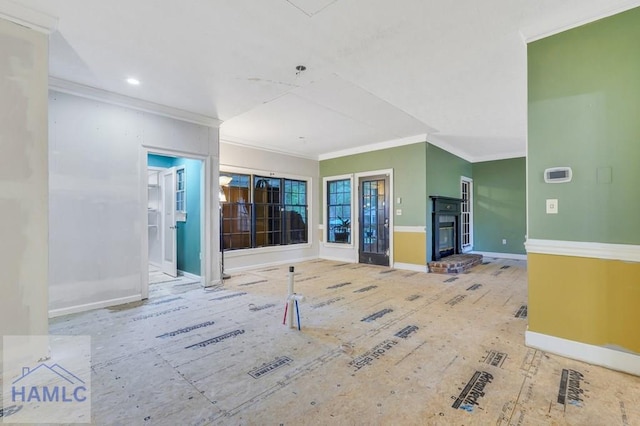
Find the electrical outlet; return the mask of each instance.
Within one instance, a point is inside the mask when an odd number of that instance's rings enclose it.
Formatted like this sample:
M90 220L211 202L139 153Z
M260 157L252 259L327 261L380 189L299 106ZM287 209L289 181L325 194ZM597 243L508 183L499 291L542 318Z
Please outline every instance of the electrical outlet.
M398 216L402 215L402 209L396 209L396 215Z
M507 244L507 240L506 239L502 239L502 244L505 245Z

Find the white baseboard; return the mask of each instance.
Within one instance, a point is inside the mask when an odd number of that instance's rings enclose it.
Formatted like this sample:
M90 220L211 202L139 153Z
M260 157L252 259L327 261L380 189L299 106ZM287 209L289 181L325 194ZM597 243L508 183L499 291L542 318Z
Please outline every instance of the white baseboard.
M525 335L525 344L530 347L569 358L627 373L640 376L640 354L635 354L604 347L587 344L560 338L526 330Z
M210 284L205 285L204 288L212 287L217 286L222 284L224 282L220 279L216 279L218 280L213 280L208 283Z
M331 256L323 256L325 255L317 257L320 259L333 261L349 263L358 263L351 258L343 258Z
M190 273L184 271L178 270L178 276L182 276L186 278L198 281L201 281L201 277L198 275L197 275Z
M428 267L425 265L412 264L395 262L393 266L395 270L396 269L405 270L428 273Z
M50 310L48 311L49 318L53 318L61 316L97 309L134 302L142 300L141 294L136 294L136 295L125 297L107 300L69 307Z
M258 264L254 264L240 267L232 268L225 268L225 273L231 274L235 272L240 272L246 270L250 270L263 268L267 267L278 266L286 264L293 264L302 262L306 261L317 260L319 257L314 256L312 257L300 258L280 261Z
M503 253L495 252L491 252L475 251L475 250L468 253L475 254L480 254L485 257L505 259L518 260L527 260L527 256L523 254Z

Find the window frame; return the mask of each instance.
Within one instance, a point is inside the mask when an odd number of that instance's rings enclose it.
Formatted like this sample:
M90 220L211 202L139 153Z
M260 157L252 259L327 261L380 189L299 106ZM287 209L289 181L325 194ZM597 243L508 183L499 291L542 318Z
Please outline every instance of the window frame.
M354 215L354 208L357 194L355 194L354 181L354 174L342 174L344 175L339 175L323 177L322 195L323 217L322 242L325 247L329 247L354 248L356 239L354 233L356 223ZM331 182L339 181L343 180L349 180L350 192L351 192L350 201L351 232L350 235L349 242L332 242L328 241L329 231L329 225L328 221L329 213L329 198L328 184Z
M306 242L292 243L284 243L285 239L281 237L280 244L274 245L266 245L258 246L256 240L256 231L254 228L256 221L256 212L251 212L251 221L250 225L251 241L251 247L234 249L226 247L225 254L234 255L250 254L256 252L284 251L289 250L298 250L302 248L311 248L313 239L313 198L312 194L313 182L313 178L308 176L303 176L291 174L231 166L221 164L219 168L219 175L235 174L248 175L250 179L249 186L249 202L251 209L255 209L255 187L257 178L280 179L282 187L280 196L282 201L279 205L284 208L284 189L286 180L300 181L305 183L306 213L307 218L306 227Z
M187 214L187 174L186 167L183 165L179 166L175 166L175 206L176 221L181 222L186 222ZM182 205L182 209L179 208L179 203L183 204ZM180 183L182 183L182 189L180 189ZM179 177L182 175L182 182ZM182 193L182 197L178 196Z
M474 246L473 233L473 179L465 176L461 176L460 183L461 198L464 199L463 187L464 183L468 185L468 197L466 202L461 202L460 229L460 251L464 253L472 251ZM465 222L464 218L465 214L468 219L468 225L469 229L468 233L464 231ZM464 244L464 238L465 234L468 235L468 244ZM464 211L466 205L468 211Z

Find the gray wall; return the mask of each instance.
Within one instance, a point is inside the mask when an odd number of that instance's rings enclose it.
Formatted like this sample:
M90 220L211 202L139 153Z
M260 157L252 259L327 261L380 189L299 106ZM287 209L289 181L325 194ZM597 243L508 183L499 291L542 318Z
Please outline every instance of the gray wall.
M47 216L47 196L48 184L47 161L47 119L48 43L47 36L0 18L0 85L2 89L0 99L0 205L0 269L2 273L0 305L0 336L11 335L48 335L47 302L48 223ZM0 368L2 365L2 343L0 339ZM45 347L42 354L34 354L35 359L47 354Z
M148 274L148 267L143 258L143 235L147 234L145 218L147 177L145 172L146 156L143 146L171 149L203 155L213 155L217 162L217 130L202 126L63 93L51 92L49 125L50 151L50 283L50 297L49 306L52 316L138 300L144 295L143 281ZM217 256L217 245L212 254Z
M241 169L262 171L267 173L273 173L278 176L291 175L312 178L307 189L310 200L310 207L308 211L310 216L309 225L309 244L300 244L285 246L240 250L233 252L225 252L225 271L232 272L236 270L265 265L283 264L318 257L318 229L319 223L318 212L319 195L317 190L319 177L319 161L291 156L273 152L254 149L221 141L220 148L220 170L225 171Z

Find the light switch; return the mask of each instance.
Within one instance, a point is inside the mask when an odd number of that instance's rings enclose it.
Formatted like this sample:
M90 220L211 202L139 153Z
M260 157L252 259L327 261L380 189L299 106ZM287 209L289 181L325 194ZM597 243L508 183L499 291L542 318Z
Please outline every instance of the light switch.
M397 197L397 204L401 204L402 203L402 199L401 197Z
M402 214L402 209L396 209L396 214L397 216L401 216Z
M558 214L558 200L556 199L547 199L546 202L546 213L549 214Z

